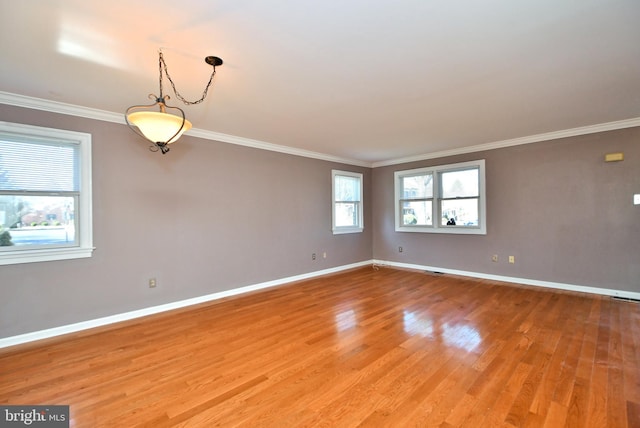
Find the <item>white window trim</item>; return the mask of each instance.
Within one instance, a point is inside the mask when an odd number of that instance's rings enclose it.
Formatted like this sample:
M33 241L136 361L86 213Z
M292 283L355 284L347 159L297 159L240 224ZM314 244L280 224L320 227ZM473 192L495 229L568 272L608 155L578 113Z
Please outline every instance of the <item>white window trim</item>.
M474 161L420 168L410 170L394 171L395 193L394 197L395 231L400 232L434 233L455 234L469 234L486 235L486 197L485 174L485 159ZM441 192L439 180L439 173L450 171L468 169L476 166L479 170L479 225L471 227L469 226L445 226L441 225L439 220ZM400 202L402 196L401 181L400 179L405 176L423 174L426 173L433 173L433 210L432 215L433 221L433 225L429 226L406 226L402 224L402 220Z
M30 249L18 249L0 252L0 265L61 260L92 257L93 248L92 207L91 134L29 125L5 122L0 122L0 134L18 136L23 139L30 137L78 145L80 149L80 192L78 202L78 230L79 238L77 246L65 247Z
M332 193L332 231L334 235L337 234L358 233L363 232L364 227L363 220L364 203L363 202L363 174L346 171L336 170L332 170L332 179L331 183ZM335 191L335 180L336 176L345 176L357 178L360 184L360 197L358 215L358 226L340 226L342 227L336 226L336 222L335 213L336 209L335 204L336 204Z

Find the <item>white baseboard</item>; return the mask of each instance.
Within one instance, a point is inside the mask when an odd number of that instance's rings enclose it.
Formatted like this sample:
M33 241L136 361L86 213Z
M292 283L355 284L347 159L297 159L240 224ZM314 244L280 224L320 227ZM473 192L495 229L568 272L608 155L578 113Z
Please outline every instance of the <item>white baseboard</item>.
M4 338L0 338L0 349L26 343L90 329L172 310L186 307L241 294L277 286L347 270L364 266L371 265L373 261L366 261L308 273L242 287L179 301L169 303L128 312L76 323L52 328Z
M640 293L621 290L601 288L571 284L553 282L530 279L489 274L451 269L422 265L402 263L390 261L377 260L373 260L372 263L379 266L386 266L419 270L445 273L482 279L487 279L524 285L528 285L562 290L586 293L640 300Z
M484 279L563 290L640 300L640 293L618 290L544 281L466 271L421 265L379 260L375 259L356 263L260 283L193 298L128 312L39 331L4 338L0 338L0 349L26 343L90 329L194 305L254 291L277 286L369 265L387 266L425 271L438 272L475 278Z

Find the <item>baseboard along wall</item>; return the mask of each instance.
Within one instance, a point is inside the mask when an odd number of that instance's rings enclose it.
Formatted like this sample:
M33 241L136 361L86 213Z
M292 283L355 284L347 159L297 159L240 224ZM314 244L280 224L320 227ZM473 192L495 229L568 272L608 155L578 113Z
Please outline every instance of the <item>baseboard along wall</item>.
M411 264L373 259L361 262L260 283L188 299L155 306L71 324L4 338L0 338L0 349L100 327L164 312L182 308L259 290L339 272L369 265L376 267L391 267L418 270L471 277L524 285L535 286L561 290L609 296L632 300L640 300L640 293L609 289L512 277L465 271L423 265Z

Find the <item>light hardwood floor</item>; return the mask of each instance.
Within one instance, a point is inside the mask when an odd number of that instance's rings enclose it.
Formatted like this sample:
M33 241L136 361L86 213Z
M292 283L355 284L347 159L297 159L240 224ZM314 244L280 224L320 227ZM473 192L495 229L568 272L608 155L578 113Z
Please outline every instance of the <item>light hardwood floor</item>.
M176 426L309 427L437 427L640 427L640 305L592 295L563 292L422 272L367 267L137 320L103 329L0 350L0 404L69 404L74 427L172 427Z

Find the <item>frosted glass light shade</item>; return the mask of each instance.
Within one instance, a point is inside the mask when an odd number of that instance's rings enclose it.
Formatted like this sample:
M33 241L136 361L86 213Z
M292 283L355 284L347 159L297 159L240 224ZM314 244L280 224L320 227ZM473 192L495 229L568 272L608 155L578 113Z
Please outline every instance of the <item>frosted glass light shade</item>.
M167 113L144 111L130 113L128 116L128 121L137 127L144 136L151 141L170 144L178 140L183 133L191 129L192 125L188 120L184 119L184 125L178 134L176 135L182 124L184 118Z

